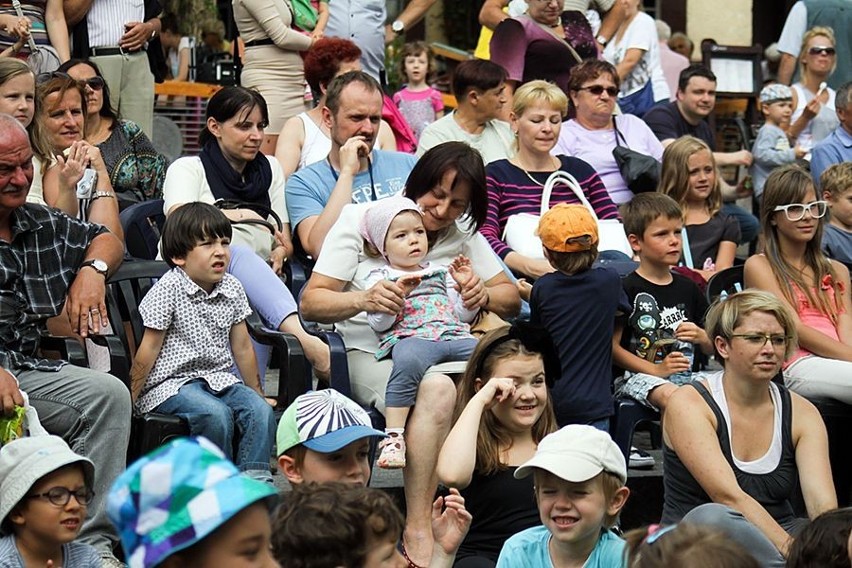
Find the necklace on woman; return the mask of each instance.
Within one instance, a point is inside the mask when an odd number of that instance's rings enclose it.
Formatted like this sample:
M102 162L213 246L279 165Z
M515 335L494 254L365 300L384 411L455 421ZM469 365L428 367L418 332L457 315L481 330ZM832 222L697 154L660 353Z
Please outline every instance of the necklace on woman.
M534 178L524 165L521 163L520 159L516 157L514 162L517 167L522 170L529 179L535 184L541 187L545 187L545 183L543 183ZM551 155L550 160L553 165L554 159L559 163L555 165L555 168L551 170L551 172L559 169L561 165L557 158L552 157Z

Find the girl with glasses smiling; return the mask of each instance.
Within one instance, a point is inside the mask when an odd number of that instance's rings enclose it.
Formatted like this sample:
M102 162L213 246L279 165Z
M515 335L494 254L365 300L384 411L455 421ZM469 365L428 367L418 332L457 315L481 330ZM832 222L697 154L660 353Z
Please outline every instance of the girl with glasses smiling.
M744 271L746 285L773 293L795 312L800 347L784 363L784 379L788 387L805 397L830 398L852 405L852 317L850 313L850 272L842 263L828 258L820 249L827 203L818 200L809 174L797 166L785 166L774 171L766 180L761 217L765 253L748 258Z

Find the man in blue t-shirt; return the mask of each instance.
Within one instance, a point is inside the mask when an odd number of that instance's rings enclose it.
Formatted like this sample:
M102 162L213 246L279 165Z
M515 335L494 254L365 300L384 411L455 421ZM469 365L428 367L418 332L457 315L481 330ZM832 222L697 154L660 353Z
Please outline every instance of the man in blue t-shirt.
M373 149L382 115L382 93L378 82L366 73L359 71L351 71L338 76L329 84L326 96L326 104L322 111L324 123L329 127L332 143L328 158L294 173L287 182L285 192L290 224L305 251L316 259L319 253L326 235L346 204L373 201L400 193L416 160L413 156L397 152L382 151Z

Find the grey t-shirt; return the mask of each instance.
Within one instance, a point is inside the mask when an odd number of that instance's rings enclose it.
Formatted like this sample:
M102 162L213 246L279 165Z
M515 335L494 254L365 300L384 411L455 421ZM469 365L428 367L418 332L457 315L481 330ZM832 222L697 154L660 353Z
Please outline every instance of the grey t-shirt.
M61 546L63 555L62 566L66 568L100 568L103 562L97 551L90 545L78 542L70 542ZM14 535L8 535L0 538L0 568L25 568L25 564L16 546Z

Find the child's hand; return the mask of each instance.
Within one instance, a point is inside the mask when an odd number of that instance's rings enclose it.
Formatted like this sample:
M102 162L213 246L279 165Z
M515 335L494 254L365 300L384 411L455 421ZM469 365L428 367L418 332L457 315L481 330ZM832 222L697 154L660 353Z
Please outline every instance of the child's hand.
M449 488L450 494L444 497L438 497L432 504L432 531L436 549L436 553L448 556L454 555L469 530L472 519L472 515L465 508L464 499L456 488Z
M659 377L667 377L673 374L688 371L691 369L691 363L689 359L679 351L673 351L663 359L664 360L657 365L660 367Z
M522 300L529 302L530 300L532 289L532 285L523 278L519 278L516 283L517 288Z
M490 378L479 390L474 397L480 399L484 405L485 409L489 409L496 404L510 399L514 395L515 389L514 380L509 378Z
M474 276L471 261L466 257L462 255L458 255L447 268L455 281L463 288L471 281Z
M705 334L703 330L693 322L687 321L682 321L675 331L675 336L678 340L691 343L700 343Z
M799 159L803 158L807 153L806 149L798 145L797 144L794 148L794 153L796 158Z
M403 292L403 294L406 298L421 282L423 278L419 275L412 275L408 276L404 276L400 278L396 281L398 286L400 287Z

